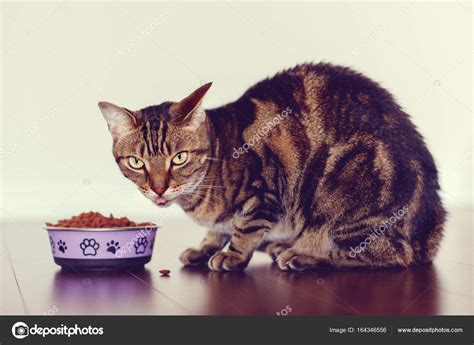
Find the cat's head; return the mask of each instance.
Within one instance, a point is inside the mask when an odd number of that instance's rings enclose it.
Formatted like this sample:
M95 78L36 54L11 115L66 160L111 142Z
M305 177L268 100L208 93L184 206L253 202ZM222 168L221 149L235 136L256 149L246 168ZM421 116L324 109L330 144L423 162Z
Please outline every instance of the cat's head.
M158 205L167 205L171 201L189 198L203 180L208 166L211 145L205 111L202 107L202 99L212 84L209 83L200 87L191 94L179 102L167 102L136 111L132 111L107 102L100 102L99 107L108 125L109 130L113 138L113 151L116 161L124 176L133 181L144 195Z

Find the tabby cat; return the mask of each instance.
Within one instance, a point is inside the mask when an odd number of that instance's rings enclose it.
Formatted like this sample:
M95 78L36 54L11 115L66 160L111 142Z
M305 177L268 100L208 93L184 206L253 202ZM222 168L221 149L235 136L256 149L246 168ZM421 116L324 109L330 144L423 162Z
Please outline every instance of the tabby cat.
M305 270L329 265L335 267L401 267L433 261L442 237L445 212L438 193L439 187L435 164L421 136L406 114L387 91L373 81L348 68L321 63L300 65L257 83L234 102L212 109L203 109L202 101L212 84L203 85L179 102L167 102L134 111L105 102L98 103L113 137L113 153L123 174L135 183L145 196L161 207L175 201L197 222L208 227L209 231L199 246L185 250L179 258L184 265L208 265L210 269L218 271L242 270L246 267L255 250L265 250L282 270Z

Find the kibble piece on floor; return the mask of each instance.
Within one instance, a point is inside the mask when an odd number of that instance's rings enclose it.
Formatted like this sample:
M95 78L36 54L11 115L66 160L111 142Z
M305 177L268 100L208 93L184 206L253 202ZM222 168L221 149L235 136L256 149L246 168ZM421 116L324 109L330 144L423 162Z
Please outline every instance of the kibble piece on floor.
M163 276L169 276L170 272L170 270L166 269L163 269L159 270L159 273Z

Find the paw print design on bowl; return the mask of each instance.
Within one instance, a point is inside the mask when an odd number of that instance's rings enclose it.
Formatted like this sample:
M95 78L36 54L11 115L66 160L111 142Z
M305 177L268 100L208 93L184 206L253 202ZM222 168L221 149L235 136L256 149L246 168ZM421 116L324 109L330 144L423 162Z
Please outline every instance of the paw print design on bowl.
M138 238L136 243L134 244L135 250L136 255L145 253L146 247L148 246L148 242L146 238L142 237L143 238Z
M97 254L97 250L98 250L100 246L99 243L97 243L95 239L92 238L90 239L85 238L81 244L80 243L80 247L82 251L84 256L96 256Z
M141 267L151 261L153 247L157 244L155 237L158 227L156 226L145 227L141 226L132 226L121 228L63 228L51 226L45 226L49 237L50 249L53 254L54 262L60 266L68 268L93 269L121 269L135 267ZM45 241L44 246L48 243Z
M57 242L59 251L62 251L60 252L65 253L65 251L66 251L68 247L66 246L66 242L62 240L60 240Z
M49 239L52 252L53 254L57 253L55 251L55 243L52 237L50 236L49 235Z
M106 243L107 247L106 251L111 253L114 254L116 253L118 249L120 249L119 243L118 241L110 240L112 241Z

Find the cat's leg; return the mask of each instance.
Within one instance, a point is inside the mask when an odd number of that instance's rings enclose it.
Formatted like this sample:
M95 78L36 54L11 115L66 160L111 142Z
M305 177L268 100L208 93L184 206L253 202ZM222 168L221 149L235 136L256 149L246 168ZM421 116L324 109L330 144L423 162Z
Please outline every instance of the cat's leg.
M281 270L303 270L315 268L327 264L329 260L329 253L332 249L333 243L329 236L327 231L320 229L321 231L306 229L295 241L294 245L280 253L276 260L276 262Z
M335 238L330 231L323 229L316 230L307 230L302 235L295 243L295 245L281 253L276 261L280 269L285 270L295 270L299 271L330 266L341 268L358 267L406 267L414 262L413 250L407 239L390 237L385 235L377 236L373 236L369 244L361 245L363 243L368 243L367 238L371 238L369 231L362 235L360 234L353 238L346 238L343 240Z
M180 261L186 266L206 265L210 257L215 253L223 248L227 243L230 237L228 234L210 230L199 246L200 247L194 248L189 248L184 251L180 256Z
M249 198L242 206L242 210L234 216L233 225L233 231L227 252L218 252L209 259L208 265L210 269L217 271L226 271L241 270L245 268L250 260L254 252L260 245L269 231L273 228L280 218L281 209L275 197L271 195L262 197L254 196Z
M270 242L265 242L260 245L257 250L260 251L267 253L272 259L274 262L280 254L284 251L292 246L292 243L288 242L268 241Z

